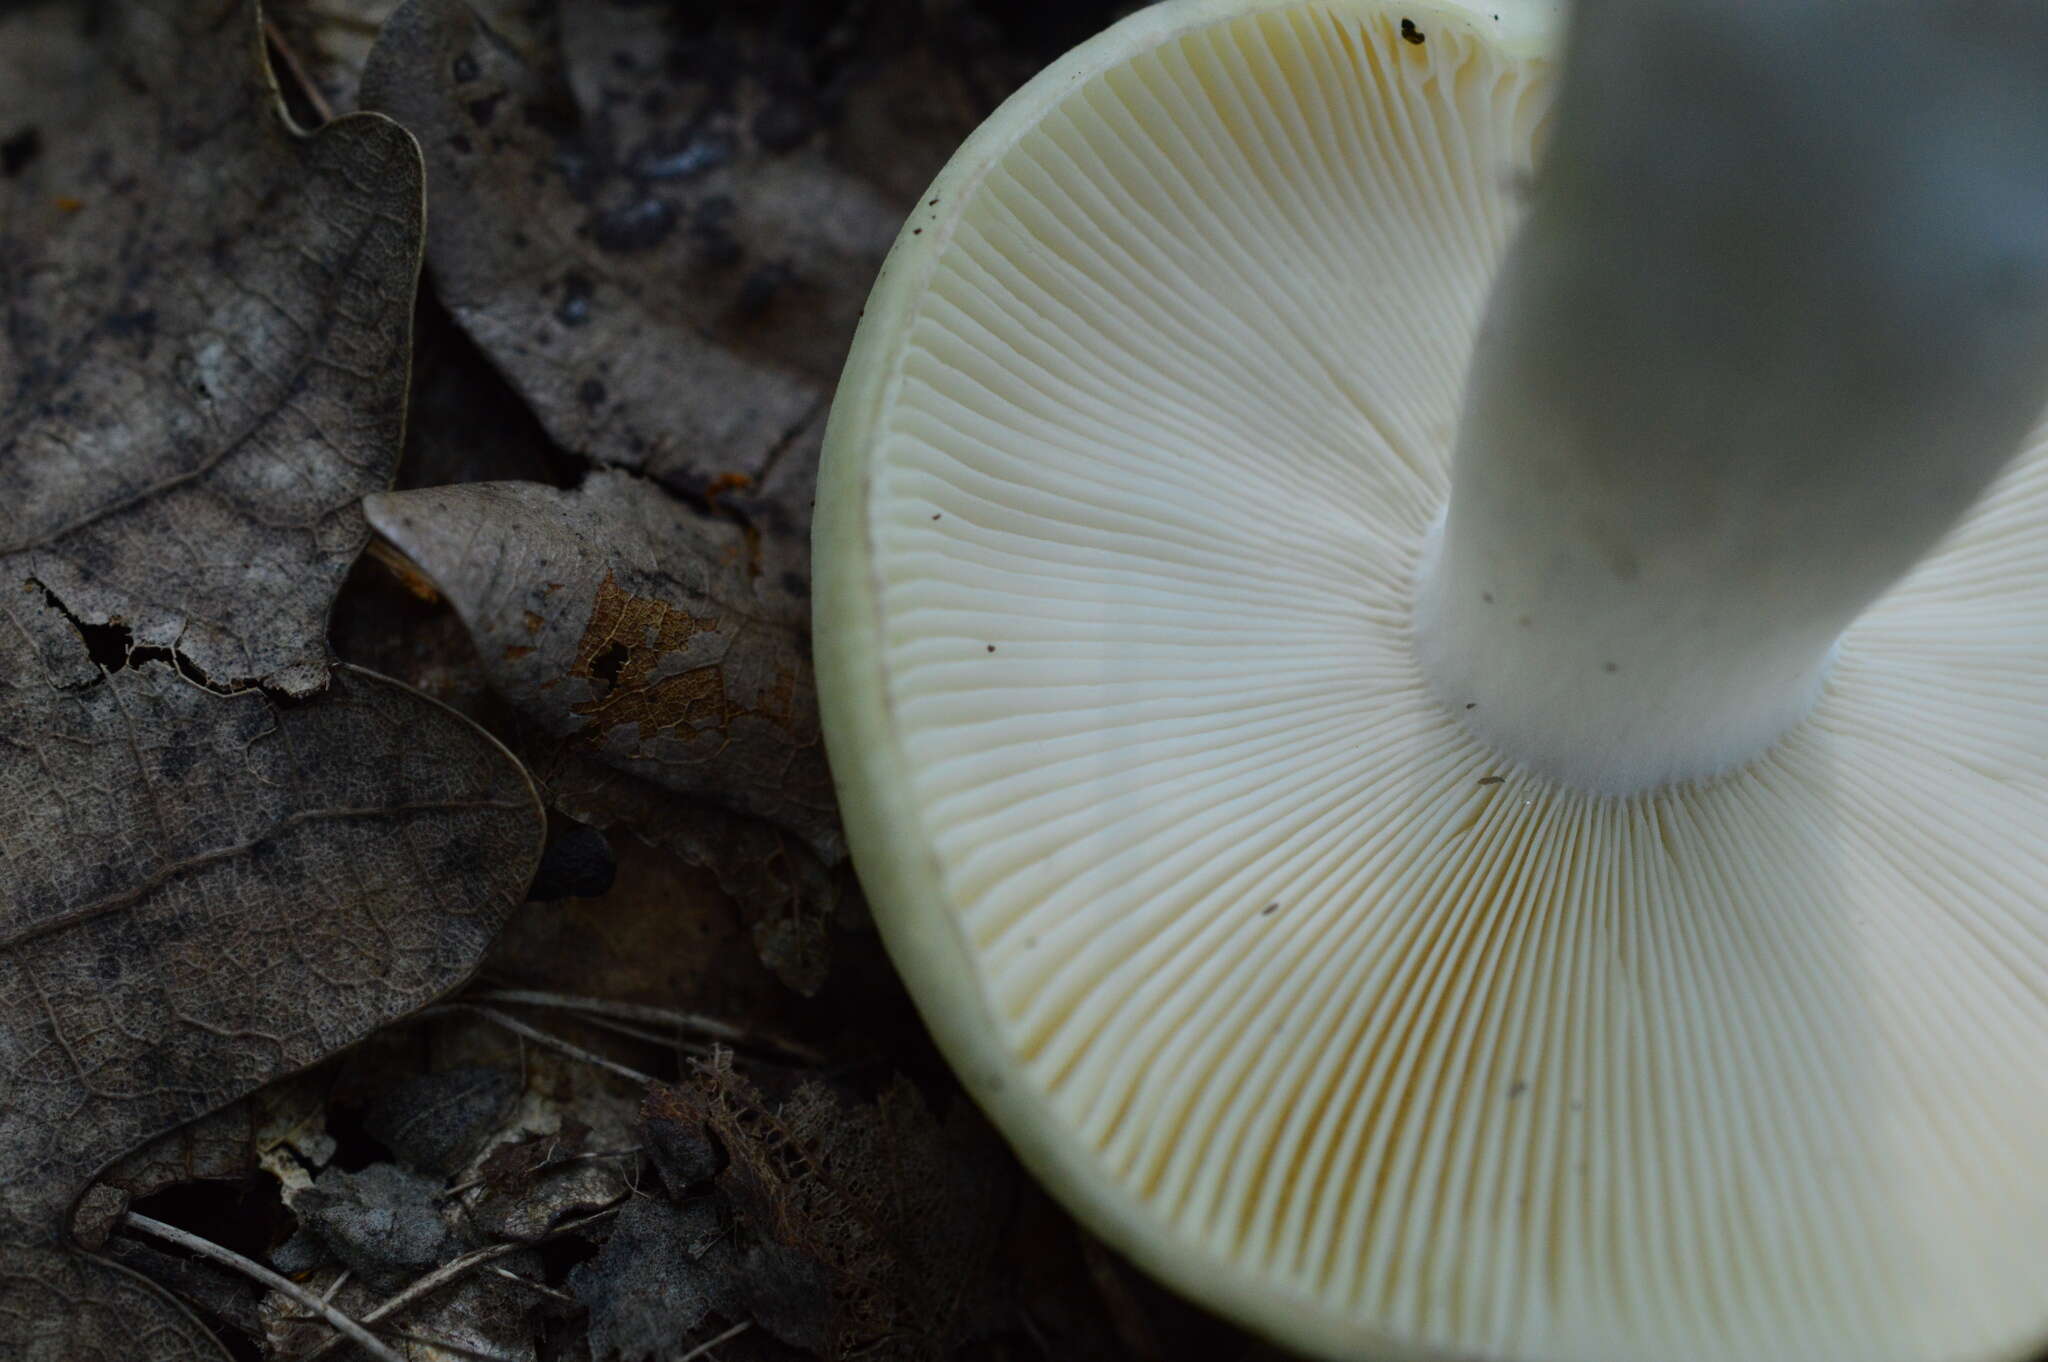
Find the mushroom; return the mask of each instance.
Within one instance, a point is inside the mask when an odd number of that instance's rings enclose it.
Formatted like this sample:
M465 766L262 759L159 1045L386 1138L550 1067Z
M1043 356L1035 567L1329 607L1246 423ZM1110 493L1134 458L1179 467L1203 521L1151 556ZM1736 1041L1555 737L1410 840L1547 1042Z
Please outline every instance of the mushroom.
M1586 0L1571 21L1517 0L1178 0L1142 11L1062 59L1001 108L940 173L882 270L832 409L819 497L815 639L826 737L858 869L890 951L947 1056L1029 1166L1094 1230L1172 1286L1288 1345L1330 1357L1548 1362L1991 1362L2048 1343L2048 433L2048 10L2027 4Z

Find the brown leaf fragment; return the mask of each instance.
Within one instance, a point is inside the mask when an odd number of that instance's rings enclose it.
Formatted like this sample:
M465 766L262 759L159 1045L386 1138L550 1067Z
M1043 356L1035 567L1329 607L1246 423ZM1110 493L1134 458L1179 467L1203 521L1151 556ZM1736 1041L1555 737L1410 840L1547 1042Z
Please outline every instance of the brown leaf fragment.
M478 1176L493 1192L519 1194L531 1187L540 1171L554 1163L583 1153L588 1140L589 1128L580 1122L567 1119L556 1133L526 1135L496 1147L480 1164Z
M609 764L673 791L771 822L799 837L828 865L844 857L844 844L820 737L809 654L807 580L799 565L757 574L746 533L739 525L705 516L643 479L620 472L597 472L571 493L533 483L484 483L374 495L365 504L374 527L431 576L468 624L492 685L544 729ZM778 550L769 561L795 564L796 556Z
M181 1183L224 1183L255 1173L268 1155L296 1162L305 1157L293 1139L307 1140L320 1121L328 1084L319 1068L281 1079L201 1118L164 1132L105 1167L75 1209L70 1234L79 1245L96 1251L119 1214L108 1214Z
M496 1240L507 1242L535 1242L553 1234L558 1227L615 1204L631 1190L629 1174L636 1168L631 1158L613 1157L587 1158L557 1152L503 1186L493 1183L465 1212L470 1220ZM565 1143L552 1136L537 1137L543 1147L565 1148ZM480 1175L489 1177L488 1167Z
M218 1108L267 1081L309 1065L461 981L523 892L537 856L541 818L530 782L504 749L465 721L385 679L344 669L320 698L288 705L257 691L216 695L154 660L103 672L88 662L83 641L40 586L0 593L0 982L0 1358L97 1362L220 1357L199 1326L137 1279L64 1248L69 1205L94 1169L154 1134Z
M409 332L423 236L422 167L413 138L384 117L357 114L302 137L287 126L266 64L253 0L138 0L88 11L44 4L0 18L0 129L35 127L38 152L0 182L0 546L0 580L44 582L82 623L121 627L133 645L171 650L220 689L258 682L300 696L326 684L325 622L334 592L366 539L360 496L390 483L402 432Z
M100 1173L93 1191L116 1191L127 1199L142 1199L176 1183L233 1179L253 1171L258 1167L257 1126L262 1111L254 1099L244 1099L166 1133L128 1153Z
M744 920L757 955L787 987L807 997L816 995L830 972L835 927L865 925L865 912L848 862L828 868L802 839L775 825L669 792L557 744L549 751L528 744L523 753L553 808L594 827L630 832L642 842L670 852L689 865L709 871Z
M96 1253L102 1249L109 1235L129 1209L132 1200L127 1193L106 1182L98 1182L91 1187L74 1208L72 1219L72 1234L79 1246Z
M728 1161L715 1180L743 1230L737 1246L748 1307L759 1323L784 1341L831 1358L939 1359L962 1340L972 1325L964 1309L983 1289L1013 1188L1014 1168L973 1113L941 1126L912 1085L899 1077L870 1104L849 1104L818 1081L804 1082L780 1103L770 1103L721 1053L683 1086L651 1094L645 1112L671 1124L694 1119L717 1140Z

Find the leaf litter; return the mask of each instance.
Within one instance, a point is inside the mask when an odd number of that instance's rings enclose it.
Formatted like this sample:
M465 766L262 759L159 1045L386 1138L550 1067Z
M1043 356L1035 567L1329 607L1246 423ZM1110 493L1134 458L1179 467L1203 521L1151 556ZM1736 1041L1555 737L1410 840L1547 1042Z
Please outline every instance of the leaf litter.
M21 634L61 708L120 701L139 776L165 796L87 821L123 865L173 864L166 885L209 879L146 962L209 954L151 995L178 1025L240 983L211 1067L186 1092L182 1036L133 1069L159 1100L82 1126L107 1152L37 1167L31 1267L63 1277L30 1306L0 1286L0 1351L32 1358L220 1357L193 1315L165 1308L142 1280L55 1250L56 1230L92 1167L204 1105L218 1113L124 1159L81 1199L72 1232L182 1290L247 1356L300 1359L353 1352L306 1304L321 1297L414 1362L445 1358L1100 1358L1192 1355L1160 1321L1189 1321L1206 1348L1233 1336L1127 1276L1025 1183L931 1052L862 923L816 747L805 633L810 504L824 403L875 264L933 168L1028 67L1099 21L1106 6L879 0L775 6L495 0L477 13L447 0L277 0L271 36L305 120L362 104L397 112L424 144L434 211L428 299L364 249L293 294L289 251L322 258L347 220L386 244L418 229L419 169L389 125L339 118L309 141L282 130L243 5L120 7L88 43L44 5L0 20L0 68L10 32L35 32L33 75L0 95L0 231L33 269L1 272L14 310L45 327L0 355L13 391L97 393L126 360L135 415L50 486L99 517L37 540ZM329 666L325 627L364 530L356 498L389 485L403 432L407 488L478 482L371 502L416 522L349 575L335 622L341 655L374 661L492 728L529 762L553 808L548 905L512 906L535 867L535 811L455 828L423 806L462 782L488 802L526 778L489 738L383 680ZM271 1209L219 1233L303 1278L288 1296L135 1236L126 1211L272 1182ZM346 703L381 725L326 724L305 766L262 766L285 824L184 860L148 816L162 803L197 825L262 803L229 788L273 737ZM447 948L440 974L319 968L312 997L277 998L293 960L364 945L347 912L371 915L393 960ZM303 1066L459 980L508 913L482 989L225 1110L219 1104L270 1073ZM206 349L200 310L162 303L180 281L199 299L263 293L299 330L214 306L244 351ZM188 208L51 246L94 205L58 180ZM175 402L215 396L222 374L247 378L248 433L217 448ZM382 136L396 161L329 180L277 153ZM294 817L326 778L387 798L350 806L385 844ZM92 304L71 314L69 390L44 365L51 270ZM578 563L574 599L526 614L556 552ZM56 402L0 427L19 446L83 410ZM281 389L260 362L280 336L313 357ZM31 782L24 845L65 844ZM395 867L375 854L390 842L438 846L442 862ZM112 346L135 313L155 308L153 350ZM339 977L361 1011L337 1027L318 991ZM100 573L101 545L134 543L143 571ZM475 889L474 940L433 914ZM146 761L159 747L200 751L175 779ZM688 1017L715 1019L743 1056L711 1050ZM157 383L164 362L211 385L181 396ZM123 64L100 60L141 31L164 40ZM409 328L425 346L404 428ZM156 742L159 711L209 740ZM115 989L96 998L113 1029L135 1030ZM116 919L151 922L156 882ZM320 873L329 900L278 903ZM0 1017L0 1087L20 1045ZM17 732L70 733L34 709ZM496 558L449 541L467 523ZM16 1127L0 1131L0 1158L28 1148ZM18 910L0 881L0 933Z
M537 854L539 811L530 780L500 744L468 723L389 680L330 667L323 635L332 597L367 536L359 498L390 482L402 427L411 300L420 257L421 169L413 139L390 121L363 115L303 137L284 125L262 56L253 5L214 3L113 6L90 27L72 8L39 4L0 17L0 128L16 152L0 185L0 263L8 320L0 341L0 723L0 1239L0 1355L42 1361L221 1358L204 1326L142 1278L66 1246L71 1204L94 1171L146 1139L317 1061L461 982L523 890Z

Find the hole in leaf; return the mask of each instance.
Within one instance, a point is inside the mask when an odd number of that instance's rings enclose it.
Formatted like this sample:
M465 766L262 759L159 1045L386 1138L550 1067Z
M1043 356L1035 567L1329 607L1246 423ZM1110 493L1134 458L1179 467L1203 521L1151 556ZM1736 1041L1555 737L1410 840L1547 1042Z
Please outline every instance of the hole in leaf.
M625 644L615 641L593 659L590 665L589 672L592 678L605 684L608 688L616 686L623 667L630 660L631 650Z
M43 144L39 128L30 125L0 141L0 178L15 178L40 154Z

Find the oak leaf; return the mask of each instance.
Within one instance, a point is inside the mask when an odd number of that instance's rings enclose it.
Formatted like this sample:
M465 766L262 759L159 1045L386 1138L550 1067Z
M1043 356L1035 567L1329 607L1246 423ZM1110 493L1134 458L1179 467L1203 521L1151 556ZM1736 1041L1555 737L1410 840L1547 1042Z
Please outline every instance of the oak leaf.
M380 116L351 116L304 136L287 126L262 55L259 16L250 0L139 0L125 5L11 7L0 18L0 394L0 980L0 1356L32 1362L219 1362L219 1345L153 1284L69 1246L70 1206L95 1170L147 1139L316 1061L461 981L522 892L537 857L541 817L532 783L504 749L478 729L394 682L328 666L324 628L336 589L367 535L359 497L390 482L403 426L409 326L421 244L421 163L411 136Z
M423 170L413 138L386 118L357 114L300 136L284 123L250 0L136 0L109 7L93 32L73 7L42 5L0 20L0 134L21 150L0 186L0 395L0 580L38 579L87 625L119 625L136 645L172 649L218 687L259 682L297 696L326 682L325 625L334 594L367 537L359 498L391 483L403 429L409 331L422 242Z
M69 1203L97 1167L157 1132L208 1112L273 1078L309 1065L461 981L522 893L538 853L539 811L526 775L495 742L452 714L368 673L338 672L320 699L287 706L256 690L217 696L154 660L107 672L92 667L70 623L37 595L22 593L0 611L0 815L9 853L0 860L0 1300L0 1356L72 1361L219 1357L198 1326L121 1272L63 1251Z

